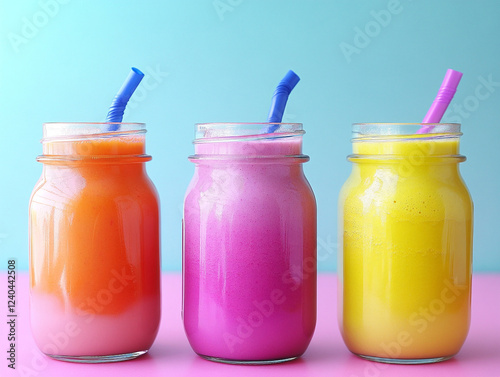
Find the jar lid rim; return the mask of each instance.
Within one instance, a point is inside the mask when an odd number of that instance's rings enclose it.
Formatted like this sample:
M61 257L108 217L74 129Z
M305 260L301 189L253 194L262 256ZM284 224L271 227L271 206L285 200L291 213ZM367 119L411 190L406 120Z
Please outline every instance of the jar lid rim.
M259 139L278 138L297 136L301 136L305 133L302 123L277 123L255 122L220 122L216 123L199 123L195 124L195 134L194 143L199 143L215 141L234 141L243 140L247 141L250 139L255 140ZM279 126L272 132L268 132L270 124Z
M143 134L147 132L145 123L92 122L70 122L66 123L60 122L49 122L43 124L43 137L41 143L57 141L72 141L99 138L119 137L132 135ZM115 128L109 126L119 126Z
M402 136L406 136L418 138L431 138L437 135L445 135L458 137L462 135L460 131L461 127L460 123L353 123L352 128L353 138L355 139L367 137L374 137L387 136L391 137ZM427 126L427 130L423 133L419 132L423 126Z

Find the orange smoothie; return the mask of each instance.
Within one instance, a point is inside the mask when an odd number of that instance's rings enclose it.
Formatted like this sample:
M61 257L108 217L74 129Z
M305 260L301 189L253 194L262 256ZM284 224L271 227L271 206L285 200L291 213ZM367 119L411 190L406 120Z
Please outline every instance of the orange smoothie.
M30 268L32 332L39 348L45 353L55 357L68 358L121 355L148 351L156 337L160 316L159 212L157 192L145 171L144 162L152 159L145 154L144 135L135 134L121 136L76 138L71 140L44 140L44 155L38 158L44 165L43 173L32 194L30 205Z
M467 335L470 320L472 229L472 202L458 169L458 163L466 159L458 154L459 138L408 136L377 140L353 141L352 172L341 191L339 202L339 239L342 247L340 277L339 314L340 328L346 345L353 353L371 358L397 359L411 363L416 360L449 358L459 351Z

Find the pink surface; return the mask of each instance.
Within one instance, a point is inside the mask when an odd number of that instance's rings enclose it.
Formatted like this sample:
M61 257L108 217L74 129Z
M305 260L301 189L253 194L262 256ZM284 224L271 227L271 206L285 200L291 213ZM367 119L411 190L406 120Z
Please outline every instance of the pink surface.
M319 376L374 377L449 376L500 377L500 275L477 275L473 276L472 321L469 335L460 353L452 360L437 364L410 366L387 365L365 361L349 353L343 343L337 327L336 308L336 276L328 274L318 275L318 320L315 334L309 347L303 357L293 362L269 366L234 366L205 361L193 353L185 336L180 315L181 301L181 274L164 274L162 282L163 308L161 325L158 337L149 354L132 361L108 364L83 365L56 361L43 356L36 347L29 328L28 288L28 274L19 272L17 281L18 347L16 371L7 368L7 361L4 356L0 358L0 376L74 376L145 376L149 377L164 376L215 376L219 377L230 376L273 376L300 377ZM1 355L6 354L8 328L6 322L7 292L7 278L4 272L0 274L1 287L2 327L0 342Z

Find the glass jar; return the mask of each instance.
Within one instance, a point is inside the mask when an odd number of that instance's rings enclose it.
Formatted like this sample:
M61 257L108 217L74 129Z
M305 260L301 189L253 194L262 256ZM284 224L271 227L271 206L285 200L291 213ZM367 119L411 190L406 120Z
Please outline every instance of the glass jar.
M275 363L294 359L305 351L313 335L316 319L316 205L313 192L303 173L302 164L310 159L301 153L303 129L301 124L280 124L275 133L266 133L268 124L234 123L196 124L195 155L188 157L195 165L195 173L185 195L183 227L183 318L186 334L194 351L208 360L246 364Z
M422 124L353 124L353 154L347 158L353 163L351 174L342 188L339 199L339 243L341 247L339 266L339 324L344 341L351 352L367 359L389 363L412 364L441 361L450 358L459 351L467 336L470 320L473 205L468 191L459 172L458 163L465 161L465 157L459 154L460 124L436 124L430 133L415 134Z
M157 334L160 318L159 200L155 187L147 175L144 163L152 158L145 154L145 124L121 123L116 131L110 131L110 123L46 123L43 127L43 154L36 159L43 164L43 172L32 193L29 210L30 256L30 307L32 332L37 345L43 353L56 359L81 362L98 362L128 360L146 353L151 346Z

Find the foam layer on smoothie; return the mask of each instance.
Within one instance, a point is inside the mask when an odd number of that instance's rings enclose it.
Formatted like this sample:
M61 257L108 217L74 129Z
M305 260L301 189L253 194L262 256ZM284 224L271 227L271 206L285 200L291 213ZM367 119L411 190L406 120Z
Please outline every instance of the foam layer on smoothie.
M277 134L277 138L262 138L262 135L255 136L235 137L228 138L227 142L223 138L213 142L195 142L195 150L196 154L205 155L227 155L244 156L250 158L257 155L264 156L285 156L300 155L302 152L302 141L300 136L285 136Z
M95 139L91 138L79 140L65 140L46 142L43 145L43 152L45 155L90 157L91 156L122 155L126 156L135 155L141 155L145 153L145 136L138 135L127 136L108 138L99 138Z
M393 158L398 156L407 157L417 154L421 156L448 156L457 155L459 151L459 138L450 140L450 138L439 138L439 135L434 134L431 139L423 137L420 135L408 135L388 136L387 139L379 142L369 141L364 141L361 139L353 139L353 154L377 156L384 155L392 155Z

